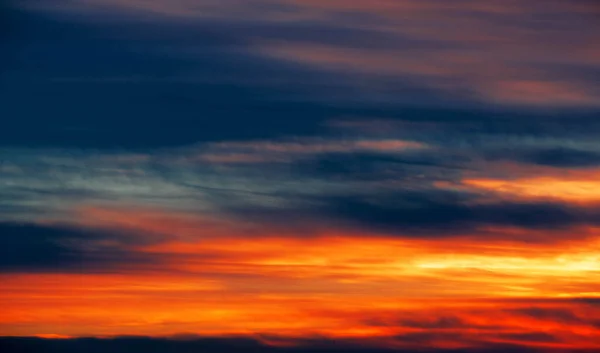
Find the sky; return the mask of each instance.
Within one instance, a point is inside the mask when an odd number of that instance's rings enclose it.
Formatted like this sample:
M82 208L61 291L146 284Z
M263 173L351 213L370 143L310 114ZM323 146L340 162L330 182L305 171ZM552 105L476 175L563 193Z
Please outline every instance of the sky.
M251 352L546 353L599 352L600 344L600 4L594 0L3 0L0 5L0 329L2 352Z

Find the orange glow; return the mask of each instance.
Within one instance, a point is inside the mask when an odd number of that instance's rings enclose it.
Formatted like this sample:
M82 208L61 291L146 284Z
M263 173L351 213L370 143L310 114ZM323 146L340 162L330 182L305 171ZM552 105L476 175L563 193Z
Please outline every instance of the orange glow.
M462 182L468 186L491 191L516 197L525 198L546 198L562 200L573 202L593 202L600 201L600 180L591 178L589 174L587 179L563 178L548 176L534 177L511 180L479 179L467 179Z
M0 346L7 335L62 340L91 336L212 337L251 337L270 346L292 347L327 339L411 352L506 352L567 353L600 352L600 135L600 32L600 0L124 0L0 1L0 52L0 83L8 88L0 101L0 287Z
M170 234L169 238L160 242L137 246L137 251L155 257L154 266L123 268L119 273L5 274L0 279L0 301L3 305L0 329L3 335L109 336L126 334L165 335L189 332L205 335L253 334L260 333L297 337L315 334L349 338L400 337L427 332L438 347L460 347L465 344L464 335L475 335L491 342L513 342L534 346L552 346L511 336L510 332L545 332L559 338L560 347L579 345L594 347L591 338L600 333L593 321L600 308L576 298L600 298L600 230L586 229L592 236L582 240L558 244L539 244L533 249L525 243L513 241L472 241L477 234L449 239L388 238L377 234L324 229L308 237L282 233L275 229L247 237L240 233L240 227L217 221L152 211L130 212L95 208L82 210L82 223L141 230L140 234ZM411 346L401 340L388 345ZM448 338L447 332L454 332L454 338Z

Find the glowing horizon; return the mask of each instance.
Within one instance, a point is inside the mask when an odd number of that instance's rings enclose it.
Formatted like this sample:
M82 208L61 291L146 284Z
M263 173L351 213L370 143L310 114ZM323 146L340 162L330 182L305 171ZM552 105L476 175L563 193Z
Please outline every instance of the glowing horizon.
M441 0L10 0L0 3L0 303L0 352L146 352L383 353L594 353L600 350L600 7L592 1Z

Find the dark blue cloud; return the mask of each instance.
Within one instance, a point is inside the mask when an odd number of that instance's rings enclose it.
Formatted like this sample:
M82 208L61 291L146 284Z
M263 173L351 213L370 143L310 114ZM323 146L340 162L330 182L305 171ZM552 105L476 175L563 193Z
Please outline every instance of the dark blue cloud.
M417 79L379 75L359 75L355 72L333 71L271 57L255 45L264 42L305 43L339 47L412 49L433 46L442 51L447 43L413 39L378 31L370 27L358 28L329 23L208 20L174 22L123 16L83 16L79 18L68 14L10 10L12 22L7 43L9 55L2 62L4 72L0 81L0 115L7 117L0 133L0 146L56 146L80 148L148 148L189 145L196 142L312 135L323 131L322 124L331 119L344 116L391 118L402 121L434 122L462 135L477 133L497 133L565 134L576 137L600 133L600 125L597 112L536 113L507 111L474 103L457 95L442 93ZM395 98L383 105L355 92L359 81L379 87ZM415 108L411 101L434 108Z
M431 177L433 169L443 174L448 178L469 167L470 156L435 149L427 150L408 151L401 154L368 153L364 152L338 154L332 153L320 155L300 160L293 164L293 171L298 174L330 180L351 181L404 181L408 182L416 180L420 174L427 172Z
M373 108L349 106L333 101L316 102L315 96L338 95L348 90L349 79L295 63L272 59L251 47L255 41L264 39L320 42L359 45L394 42L391 37L373 31L314 24L287 24L202 22L182 24L147 22L131 19L125 21L77 20L66 15L13 11L17 30L12 34L11 61L5 65L8 69L1 81L0 114L9 118L0 133L0 145L17 146L92 148L145 148L179 146L205 141L268 138L290 135L310 135L322 130L323 123L332 117L348 114L368 114ZM406 89L420 92L421 88L409 85Z
M145 237L136 237L121 231L98 230L61 226L9 223L2 222L0 226L0 272L70 272L74 271L95 272L110 271L116 268L122 269L128 265L148 263L152 260L148 257L134 251L134 246L158 240L155 236Z
M580 150L570 148L558 147L554 148L527 150L517 150L502 152L502 151L491 154L492 159L510 159L525 163L562 168L580 168L600 166L600 152Z
M216 352L263 353L338 353L342 352L363 353L504 353L554 353L565 352L558 349L545 348L539 349L517 344L493 343L482 343L481 347L475 348L449 349L434 348L404 349L395 349L375 348L367 344L350 340L346 341L340 340L316 339L299 340L300 346L296 347L274 347L263 344L256 340L247 338L223 338L169 339L142 337L123 337L108 339L85 338L57 340L21 337L5 337L0 339L0 347L4 353L26 353L49 352L72 353L79 352L98 353L103 352L126 353L183 353L202 352L211 353ZM436 337L435 333L412 333L398 339L405 342L431 342ZM594 353L590 350L579 349L570 349L568 353ZM544 338L553 338L553 337L530 336L524 337L511 337L518 338L537 339L543 342Z
M373 200L342 197L330 200L327 204L332 215L369 227L385 229L396 231L420 232L442 235L449 232L454 234L487 226L512 226L535 229L552 229L584 224L596 224L600 222L600 213L587 210L579 210L566 205L546 203L533 203L505 202L499 201L492 203L468 203L458 199L453 201L446 199L439 198L434 193L432 197L423 194L397 193Z
M564 235L552 231L576 227L600 224L600 209L596 206L576 206L558 202L513 201L482 199L481 195L432 189L414 190L407 188L403 191L367 192L355 191L355 195L321 196L296 196L297 206L272 208L255 206L246 208L239 207L223 208L236 216L258 222L270 222L278 225L283 219L288 226L306 227L311 224L344 224L367 230L406 237L416 237L433 238L474 234L489 238L508 238L510 234L504 234L500 229L515 228L531 230L548 230L543 233L531 232L527 235L519 234L513 240L527 242L550 242L560 240ZM496 234L489 229L499 229Z
M39 14L23 14L19 24L19 33L13 34L14 50L1 81L0 115L7 117L0 135L1 144L7 146L46 146L147 148L191 144L197 141L277 136L281 134L295 134L312 133L332 110L323 106L282 101L282 89L268 87L255 80L266 77L309 77L313 74L306 70L299 72L281 63L266 59L243 50L229 54L226 49L238 40L206 28L194 30L193 43L186 43L187 28L179 28L174 35L177 39L174 43L158 35L154 38L128 28L104 28L71 20L47 18ZM173 56L163 46L176 46ZM123 29L123 35L114 34Z

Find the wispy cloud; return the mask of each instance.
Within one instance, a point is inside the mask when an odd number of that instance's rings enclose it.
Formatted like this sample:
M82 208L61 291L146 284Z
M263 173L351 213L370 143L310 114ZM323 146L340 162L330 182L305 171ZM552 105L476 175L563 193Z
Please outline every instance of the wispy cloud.
M0 58L0 250L0 335L72 339L3 338L0 343L18 350L104 351L179 350L297 352L409 352L413 351L485 353L598 351L599 322L600 156L600 66L598 6L591 1L442 0L228 0L126 0L50 1L22 0L0 10L0 50L10 54ZM143 335L139 338L81 339L124 335Z
M422 97L420 104L445 97L466 102L517 106L578 108L598 106L600 90L597 84L598 68L598 45L594 39L600 31L597 20L597 7L590 2L552 2L551 6L539 4L525 4L519 1L463 1L450 5L437 1L353 1L350 5L337 2L276 1L230 2L226 5L211 1L91 1L81 4L60 1L44 7L65 11L83 11L90 16L122 19L148 18L159 23L167 23L177 33L211 30L213 37L235 39L238 48L265 56L306 65L325 72L336 73L347 87L359 92L364 100L389 101L403 99L395 93L431 92L430 96ZM179 46L182 52L191 51L193 46ZM295 77L296 83L302 84L303 77ZM181 42L182 34L177 34L176 39Z

